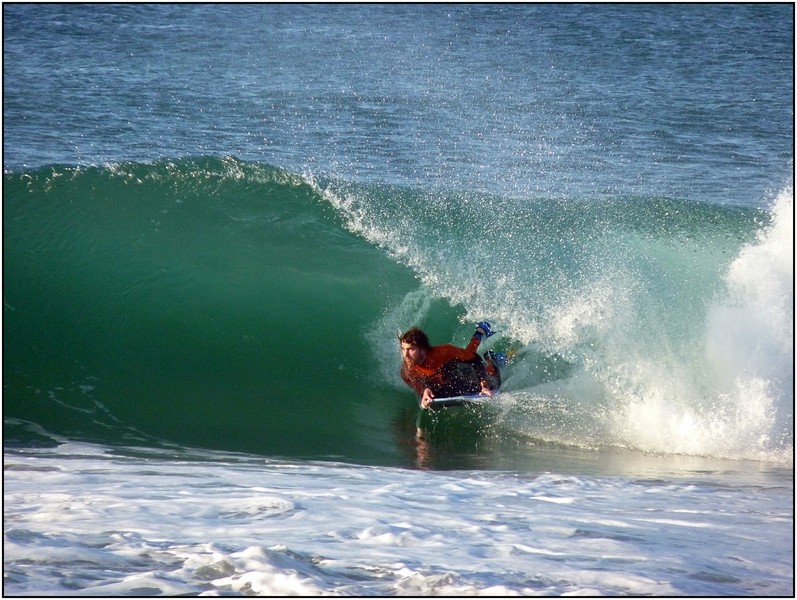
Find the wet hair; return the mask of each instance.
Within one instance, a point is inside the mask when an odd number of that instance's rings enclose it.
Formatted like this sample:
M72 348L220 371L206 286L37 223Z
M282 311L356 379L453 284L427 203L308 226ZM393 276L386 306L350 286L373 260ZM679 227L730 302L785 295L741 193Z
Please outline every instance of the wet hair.
M399 336L399 342L419 347L425 350L430 350L430 345L429 340L426 334L420 329L416 327L412 327L403 334Z

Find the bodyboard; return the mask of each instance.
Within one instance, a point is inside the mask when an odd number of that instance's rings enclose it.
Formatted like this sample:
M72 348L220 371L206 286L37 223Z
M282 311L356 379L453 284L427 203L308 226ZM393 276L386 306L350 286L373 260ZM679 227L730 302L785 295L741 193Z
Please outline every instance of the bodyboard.
M488 396L480 394L471 394L449 397L442 397L433 399L429 404L427 408L433 410L444 408L463 406L470 406L481 405L494 399L495 395L492 398Z

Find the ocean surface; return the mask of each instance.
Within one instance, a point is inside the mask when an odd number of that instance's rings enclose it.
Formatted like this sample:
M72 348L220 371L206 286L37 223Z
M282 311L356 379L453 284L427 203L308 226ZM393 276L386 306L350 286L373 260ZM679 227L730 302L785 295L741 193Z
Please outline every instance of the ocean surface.
M429 5L3 4L3 302L4 594L13 596L296 595L485 595L794 596L794 6L790 4L441 4ZM423 413L400 378L397 334L417 324L437 343L467 344L476 322L486 318L498 331L481 349L518 350L498 398L484 408Z

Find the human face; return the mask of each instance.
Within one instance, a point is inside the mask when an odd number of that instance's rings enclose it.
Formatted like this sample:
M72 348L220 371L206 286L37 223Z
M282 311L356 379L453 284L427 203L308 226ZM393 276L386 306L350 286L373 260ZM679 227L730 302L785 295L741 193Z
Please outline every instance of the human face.
M416 345L403 342L401 342L401 350L404 363L409 367L423 362L426 354L424 350Z

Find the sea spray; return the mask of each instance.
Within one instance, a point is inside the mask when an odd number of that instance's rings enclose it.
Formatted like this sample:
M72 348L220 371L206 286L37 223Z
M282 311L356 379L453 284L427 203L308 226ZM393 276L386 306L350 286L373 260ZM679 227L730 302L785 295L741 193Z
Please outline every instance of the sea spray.
M790 188L780 194L771 214L771 223L761 227L753 241L743 245L730 265L719 270L719 286L710 297L691 306L681 298L680 313L662 309L660 323L643 316L640 305L653 300L643 284L600 286L552 312L550 345L574 363L574 372L562 380L524 387L519 393L530 404L557 400L566 426L557 431L540 430L534 422L523 423L530 432L566 442L620 445L657 453L677 453L791 462L792 458L793 386L793 269L792 254L793 222L792 193ZM675 319L691 323L690 327L683 329ZM674 292L671 297L677 306L679 294ZM686 271L682 261L678 271Z
M731 265L725 277L726 291L711 308L707 318L706 349L716 388L732 422L730 438L736 443L759 449L765 457L767 452L780 451L785 457L793 452L794 363L794 245L793 188L788 188L779 194L772 209L772 222L758 232L756 242L745 246Z
M754 242L744 245L723 275L723 284L706 310L704 328L695 339L695 351L662 364L636 364L632 381L637 383L637 393L627 395L621 409L613 412L616 436L630 445L646 450L768 460L792 461L793 441L791 430L793 419L793 212L792 189L780 193L772 210L771 223L760 228Z
M784 363L790 359L788 340L791 272L782 257L789 252L788 190L782 194L771 215L763 212L690 203L665 198L555 201L540 199L519 200L453 192L448 196L403 190L359 189L330 182L320 194L339 211L348 229L387 250L393 258L415 270L421 286L373 327L372 345L380 350L383 373L397 388L394 341L378 343L385 333L429 322L431 300L437 298L455 312L458 323L434 341L464 343L474 322L487 317L497 326L505 343L522 347L521 355L506 373L503 423L508 432L574 445L620 445L652 452L702 454L724 457L787 460L793 444L785 433L791 414L777 407L791 402L787 390L794 374ZM739 292L738 272L750 256L761 256L770 265L749 271L767 274L767 286L755 286L757 303L769 303L767 327L760 327L756 342L742 331L732 343L720 343L727 353L747 353L749 344L777 347L760 358L767 365L776 357L781 366L761 377L746 377L739 365L727 365L727 374L718 381L715 374L721 368L705 332Z

